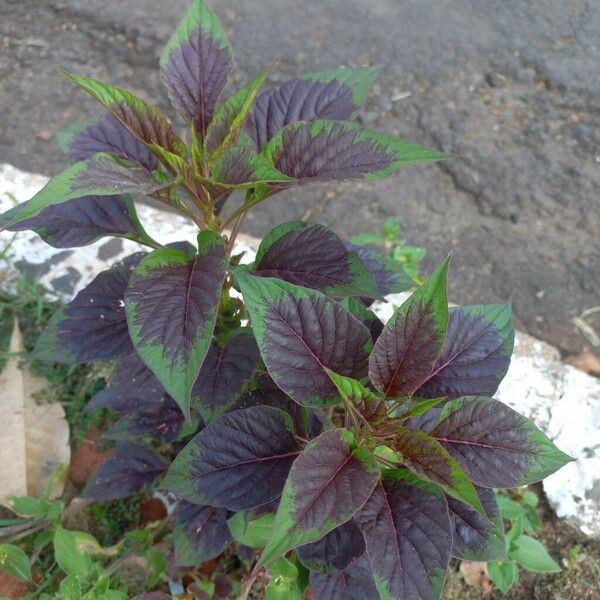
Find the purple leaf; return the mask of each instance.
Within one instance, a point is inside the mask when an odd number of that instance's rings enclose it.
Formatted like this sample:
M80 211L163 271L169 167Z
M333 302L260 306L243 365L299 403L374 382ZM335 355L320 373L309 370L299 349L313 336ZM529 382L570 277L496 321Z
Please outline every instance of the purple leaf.
M34 352L36 358L50 362L79 363L95 360L112 360L133 353L133 347L128 333L123 299L130 275L130 271L122 268L113 268L99 274L92 282L76 295L72 301L53 315L47 327L38 339Z
M510 305L490 305L488 306L471 306L451 309L449 315L448 329L443 351L427 380L417 391L417 395L429 398L444 396L452 398L468 395L484 395L491 396L496 392L500 382L508 370L514 342L514 331L512 327L512 315Z
M360 321L364 325L369 329L373 343L374 341L375 343L385 327L383 322L378 318L376 314L369 309L359 300L355 298L349 298L347 297L340 300L340 304Z
M326 406L337 402L339 398L336 388L327 373L327 368L339 374L359 379L365 375L371 340L368 330L340 305L318 292L275 279L251 276L237 271L236 277L241 289L263 360L271 376L278 386L299 403L311 406Z
M165 472L168 466L167 462L149 447L138 444L125 443L117 447L115 452L96 472L83 491L82 496L98 502L109 501L129 496L139 491Z
M259 247L254 265L254 272L263 277L275 277L296 285L312 288L331 296L367 296L378 298L379 292L371 276L362 262L355 253L347 251L341 239L334 233L321 225L304 222L287 222L273 229L264 239Z
M222 507L235 511L247 509L273 500L280 494L292 463L300 451L293 434L293 427L290 417L276 408L258 406L225 414L202 430L178 455L171 467L164 483L165 488L178 494L190 502Z
M224 347L220 348L214 344L210 347L192 391L192 407L202 416L206 423L210 422L231 409L237 402L260 362L260 354L255 340L250 330L240 330Z
M226 509L192 504L182 500L177 509L177 515L174 533L175 560L178 565L194 567L201 563L212 559L221 554L232 541L232 537L227 524L227 520L232 514Z
M108 409L121 415L131 414L140 410L155 412L159 410L169 398L158 380L142 361L137 354L132 354L120 360L110 377L108 386L93 396L85 407L86 411L102 408Z
M375 67L363 69L347 69L331 70L307 75L303 78L293 79L282 83L276 87L264 91L257 97L247 124L247 130L258 150L262 150L274 135L288 124L300 121L329 120L348 120L364 101L367 89L379 70Z
M365 265L373 278L381 295L383 296L394 293L399 293L415 287L415 283L401 267L376 249L357 245L345 240L344 244L347 250L355 252Z
M211 343L226 266L225 248L222 237L212 231L204 231L199 234L199 254L194 257L177 250L164 248L154 251L137 266L125 294L125 304L129 331L137 352L154 373L170 395L176 400L185 415L189 415L191 390Z
M110 115L74 125L58 135L58 139L62 150L67 154L72 161L84 160L99 152L107 152L127 160L138 163L149 171L155 170L158 165L157 159L150 151L146 145L142 143Z
M486 488L476 487L477 491L486 513L488 520L462 501L446 496L453 533L453 539L451 555L462 560L482 561L486 562L500 560L506 560L506 544L504 534L504 526L494 491Z
M63 203L48 207L35 216L24 220L9 228L10 231L34 230L46 243L58 248L78 247L88 245L105 236L114 236L132 239L140 239L146 235L139 223L131 196L84 196Z
M368 557L365 555L350 564L343 570L335 571L329 574L323 574L312 571L310 575L310 584L314 592L316 600L379 600L380 596L376 588Z
M378 179L385 178L401 167L423 162L444 159L448 156L421 147L406 141L393 138L380 133L364 129L353 123L334 121L314 121L310 123L293 123L284 127L267 145L261 153L282 173L292 178L296 184L305 184L314 181L322 181L346 179Z
M203 136L211 120L215 104L225 85L228 76L232 69L232 52L228 41L216 17L203 0L195 0L164 49L161 59L161 75L168 89L172 103L186 118L192 122L199 133Z
M416 290L409 299L400 306L389 321L375 344L369 360L369 376L375 387L389 397L400 396L411 396L427 378L442 351L447 328L448 312L446 287L448 259L446 259L423 286Z
M380 478L379 466L373 454L368 449L357 447L355 437L349 430L336 429L324 433L310 442L293 464L284 488L274 523L272 535L261 557L261 564L266 564L292 548L318 540L333 529L349 520L366 502Z
M104 439L122 441L147 437L170 442L178 438L184 422L184 418L178 406L171 398L167 398L160 407L148 410L141 410L121 417L107 429L103 436Z
M450 556L452 536L446 500L437 487L422 481L407 471L393 471L394 479L386 479L376 487L374 492L356 518L365 538L367 551L377 587L382 598L393 600L433 600L439 598L443 585Z
M365 544L363 536L355 522L351 520L334 529L318 541L296 548L296 554L303 565L312 570L324 573L329 573L336 570L343 570L356 559L363 555L365 551Z
M563 466L572 459L562 452L530 421L500 402L486 397L472 397L468 396L447 402L442 408L438 423L431 432L457 461L474 484L489 488L511 488L529 484L543 479Z

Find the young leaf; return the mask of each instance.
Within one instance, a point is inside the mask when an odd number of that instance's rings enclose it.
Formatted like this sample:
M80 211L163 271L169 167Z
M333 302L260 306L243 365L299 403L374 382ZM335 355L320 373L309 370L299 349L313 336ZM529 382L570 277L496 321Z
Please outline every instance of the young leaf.
M260 354L255 340L250 330L241 330L232 337L225 346L220 348L213 343L209 349L197 379L192 389L192 406L202 417L207 424L233 408L247 385L260 362Z
M247 118L254 101L264 84L266 79L270 74L274 66L274 63L227 100L221 108L215 113L206 133L205 144L206 151L209 153L211 162L218 158L226 148L237 142L241 130Z
M318 540L333 529L351 519L368 499L380 477L379 466L374 456L366 449L357 447L352 432L342 429L337 429L323 433L309 444L293 464L283 490L282 497L275 519L273 534L260 559L260 564L266 564L294 547Z
M0 216L0 229L11 227L26 219L36 216L44 209L84 196L113 196L117 194L129 192L133 193L150 194L170 184L157 183L149 172L135 164L124 161L108 154L100 153L88 159L75 163L53 178L31 199L14 207Z
M486 514L475 488L459 464L439 442L425 432L405 428L397 425L395 431L396 435L393 441L393 449L400 454L402 461L407 468L426 480L441 487L447 494L465 503L476 510L481 516Z
M451 497L447 496L448 507L452 526L453 536L451 555L462 560L481 561L506 560L506 546L503 521L499 510L494 491L486 488L476 487L477 492L486 513L487 520L466 504Z
M504 594L512 587L518 583L519 577L518 567L515 561L510 560L508 561L495 561L488 563L487 569L490 578L496 587Z
M130 270L119 267L115 267L99 274L91 283L78 293L72 301L57 311L51 318L47 327L39 337L34 350L35 358L50 362L58 362L70 364L86 362L93 360L111 360L131 354L133 350L127 327L124 304L124 294L130 278Z
M176 564L180 566L195 566L202 562L210 560L221 554L233 539L230 533L227 523L230 513L226 509L192 504L181 500L177 509L177 516L173 534L175 559Z
M369 331L342 307L319 292L287 283L276 279L252 276L239 271L235 275L243 295L262 357L269 372L276 384L296 401L305 405L321 407L333 404L339 400L337 390L327 373L328 369L345 376L360 378L364 376L371 343Z
M129 332L137 352L154 373L170 395L176 400L187 419L189 412L191 391L211 342L216 319L222 284L225 276L226 260L223 239L214 232L204 231L199 234L199 254L195 257L174 249L160 249L153 252L140 263L135 270L125 294L125 305Z
M228 188L237 188L241 189L255 187L257 183L284 183L292 180L279 171L264 157L255 153L251 147L242 145L235 145L226 149L211 167L211 184L216 186L217 191L226 192Z
M214 107L232 69L232 53L230 45L216 17L204 0L194 0L192 5L165 47L160 60L162 77L174 107L193 123L199 134L204 135L211 120Z
M117 447L113 455L97 470L84 489L82 496L98 502L104 502L126 497L138 492L145 486L151 483L166 471L168 463L148 446L131 443L125 443Z
M293 434L293 425L289 416L275 407L258 406L232 412L224 415L209 425L191 440L172 463L163 485L167 489L196 504L205 504L222 507L235 511L251 508L275 499L281 492L292 463L300 451Z
M375 281L379 291L382 296L394 293L399 293L411 289L415 287L415 283L410 277L400 266L376 249L356 245L346 240L344 244L347 249L356 253L363 263L367 268Z
M158 165L156 157L152 154L146 145L142 143L109 114L105 116L77 123L58 134L57 139L61 148L73 162L87 159L99 152L105 152L139 164L149 171L154 171Z
M257 98L247 125L247 131L259 151L263 149L273 136L288 124L300 121L329 120L348 120L364 102L368 89L379 71L378 67L352 69L335 69L308 74L301 78L293 79L282 83L276 87L264 91Z
M491 396L496 392L500 382L508 370L513 347L514 337L511 307L506 305L470 306L450 309L447 334L443 350L432 372L422 386L417 390L417 394L424 397L446 396L452 398L468 395L484 395Z
M402 304L394 314L377 340L369 360L369 375L373 385L387 396L411 396L427 378L442 351L446 332L448 317L448 305L446 287L448 263L448 257L436 270L423 286L416 290L409 299Z
M272 534L274 519L274 514L271 512L266 512L258 516L252 515L252 511L243 511L238 513L228 519L228 525L234 539L240 544L253 548L262 548L267 544Z
M19 547L12 544L0 544L0 571L21 581L27 582L31 581L31 570L28 556Z
M34 230L47 244L57 248L66 248L84 246L92 243L105 236L121 237L144 243L149 239L138 219L133 201L130 195L123 196L86 196L45 208L36 216L23 220L9 228L10 231Z
M104 106L119 123L137 139L148 146L154 145L184 157L187 152L185 144L176 134L169 120L158 110L135 96L127 90L89 78L64 72L65 76Z
M479 486L493 488L511 488L529 484L541 480L558 470L572 459L561 451L530 421L500 402L486 397L467 397L447 402L442 408L437 424L431 432L457 461L471 480Z
M389 472L393 479L386 479L376 487L372 495L356 518L365 538L367 550L377 588L381 597L387 600L433 600L440 597L450 556L452 537L446 501L438 487L420 480L406 470Z
M351 378L341 376L328 369L328 374L335 385L341 397L345 400L350 402L355 405L360 405L363 403L372 403L377 401L377 396L370 390L364 386L361 382Z
M353 123L333 121L316 121L309 123L293 123L288 125L272 138L261 153L280 171L292 178L296 184L304 184L314 181L321 181L347 179L379 179L387 177L401 167L424 162L442 160L448 156L407 141L393 138L384 134L365 129Z
M523 534L518 537L514 544L514 548L511 548L510 557L527 570L540 573L553 573L560 572L561 568L551 557L542 543L531 537Z
M279 278L294 284L318 290L329 296L366 296L379 299L380 294L372 277L362 262L355 253L347 251L339 237L334 233L321 225L304 222L289 222L278 226L269 233L260 244L254 264L254 270L259 276Z
M365 553L365 542L361 532L355 522L350 520L331 531L319 540L296 548L296 553L300 561L309 569L323 573L330 573L337 570L342 570Z
M373 575L369 561L366 554L349 564L344 570L337 570L325 575L314 571L310 575L310 583L316 597L320 600L380 600L380 596L374 581Z

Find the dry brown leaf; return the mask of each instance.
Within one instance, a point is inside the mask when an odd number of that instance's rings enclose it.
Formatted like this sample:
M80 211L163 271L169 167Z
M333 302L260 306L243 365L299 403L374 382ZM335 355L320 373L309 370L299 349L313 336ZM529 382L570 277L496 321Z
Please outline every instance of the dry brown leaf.
M58 465L68 465L70 460L69 429L62 406L58 403L37 403L33 396L47 386L47 382L31 373L28 368L20 369L18 357L9 359L0 375L0 407L4 419L3 426L3 442L0 446L0 504L7 504L8 497L16 495L39 496L44 489L52 473ZM22 336L17 321L15 320L9 348L11 353L21 352L23 348ZM54 489L54 495L59 495L63 489Z
M465 583L470 586L481 588L485 594L491 593L493 586L487 572L487 563L483 562L462 561L460 564L460 571L463 576Z

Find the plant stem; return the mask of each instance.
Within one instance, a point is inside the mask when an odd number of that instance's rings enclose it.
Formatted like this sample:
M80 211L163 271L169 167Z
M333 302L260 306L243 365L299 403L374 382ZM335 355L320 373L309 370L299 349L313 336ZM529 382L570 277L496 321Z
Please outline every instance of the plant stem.
M227 255L230 256L234 246L235 241L241 229L243 223L248 212L245 212L240 214L235 223L231 231L228 242L227 249Z
M244 585L242 593L239 600L248 600L250 592L261 570L261 567L258 567L258 563L257 563L250 574Z

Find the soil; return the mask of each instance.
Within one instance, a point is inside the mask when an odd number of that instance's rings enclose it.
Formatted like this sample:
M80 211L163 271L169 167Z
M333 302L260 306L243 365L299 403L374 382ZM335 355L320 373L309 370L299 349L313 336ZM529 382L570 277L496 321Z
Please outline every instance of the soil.
M312 0L308 1L222 0L212 3L233 42L240 71L231 89L279 56L278 78L327 67L378 64L386 66L361 116L366 125L455 153L459 158L434 166L417 167L381 183L320 186L291 191L261 208L247 221L249 232L260 235L283 220L308 218L327 224L343 235L376 230L387 216L397 216L405 224L407 240L428 248L426 273L450 251L454 251L451 294L457 302L468 303L513 300L519 326L559 347L566 355L598 350L571 320L597 304L600 287L600 215L597 192L600 182L600 118L597 33L600 28L600 2L547 0L542 8L526 0L499 3L468 0L454 3L435 0ZM53 136L72 121L98 113L98 108L58 74L56 66L125 86L168 111L168 101L158 79L157 62L162 47L190 0L0 0L0 159L25 169L51 174L67 164L54 145ZM585 321L600 332L600 312Z

